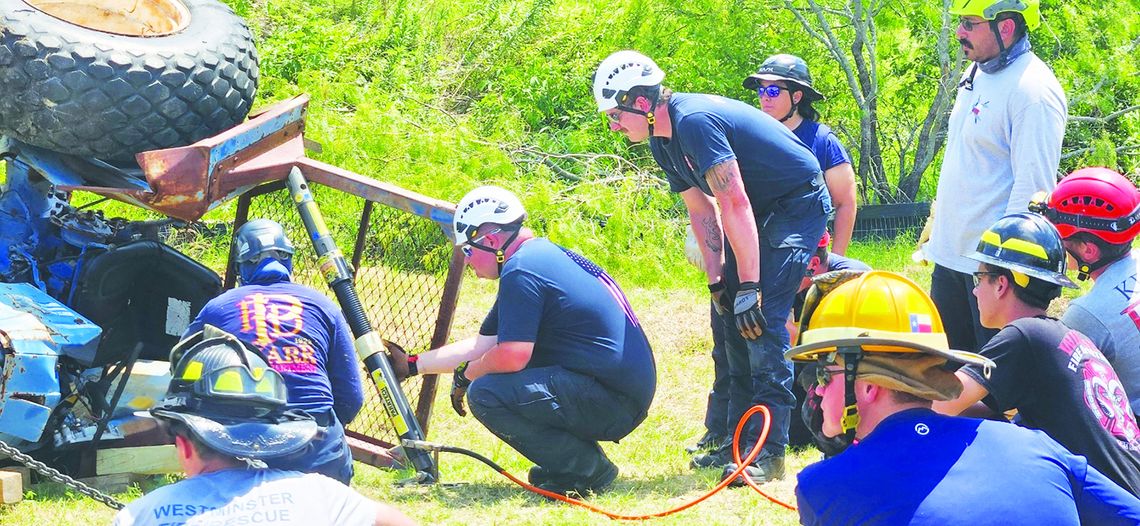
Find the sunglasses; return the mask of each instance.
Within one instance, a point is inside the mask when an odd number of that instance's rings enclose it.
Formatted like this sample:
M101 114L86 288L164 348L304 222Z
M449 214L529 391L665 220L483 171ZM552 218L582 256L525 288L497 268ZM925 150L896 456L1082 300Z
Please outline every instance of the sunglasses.
M1003 274L999 272L985 271L979 271L973 273L973 283L975 287L979 286L981 281L982 277L987 275L998 276Z
M976 22L965 18L960 18L959 23L961 28L968 32L973 31L977 27L982 25L988 22L987 20L977 21ZM1012 18L1008 16L998 16L993 22L999 22Z
M816 367L816 383L820 388L824 388L830 383L833 376L843 374L843 369L828 369L821 365Z
M978 26L982 25L985 22L975 22L965 18L960 18L960 27L966 31L972 31Z
M763 86L757 88L757 95L761 97L776 98L784 91L789 91L789 89L774 84L765 87Z
M479 245L486 237L499 232L503 229L497 228L468 241L468 243L461 246L461 250L464 255L469 258L473 255L473 245ZM481 248L476 246L475 248Z

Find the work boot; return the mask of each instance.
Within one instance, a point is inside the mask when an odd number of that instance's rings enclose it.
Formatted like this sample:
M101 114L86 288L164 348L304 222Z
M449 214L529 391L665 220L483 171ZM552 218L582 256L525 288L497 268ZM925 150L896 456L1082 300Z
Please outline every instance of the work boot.
M758 484L783 478L785 474L784 456L766 450L762 450L755 461L745 468L745 472L752 481ZM736 463L729 462L724 468L722 475L722 481L733 473L738 467ZM737 487L747 485L743 477L739 476L728 485L731 487Z
M722 467L732 462L731 447L731 441L726 440L722 442L714 449L706 453L694 455L690 463L690 468Z
M536 466L527 474L533 485L541 489L566 496L584 496L590 493L602 493L616 478L619 471L616 465L607 460L602 464L590 476L573 480L566 477L551 476L543 472L543 468ZM537 483L533 483L537 480L541 480Z
M540 466L535 465L528 470L528 480L531 485L538 486L550 481L551 479L550 475Z
M714 450L724 442L726 441L727 437L719 434L715 434L711 431L706 431L702 437L698 440L696 444L686 447L686 452L690 454L696 454L700 452L710 452Z

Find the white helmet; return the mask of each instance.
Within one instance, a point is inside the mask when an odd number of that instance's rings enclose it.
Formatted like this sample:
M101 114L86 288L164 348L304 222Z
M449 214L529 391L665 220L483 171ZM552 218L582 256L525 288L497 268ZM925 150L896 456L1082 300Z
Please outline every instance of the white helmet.
M652 87L661 84L665 75L652 59L638 52L630 50L622 50L609 55L599 66L594 76L593 85L593 92L599 111L605 111L624 104L626 94L630 89L640 86Z
M526 212L521 202L512 192L496 186L482 186L469 191L457 204L453 222L456 246L462 245L477 237L477 231L483 224L490 223L502 225L520 223L526 218Z

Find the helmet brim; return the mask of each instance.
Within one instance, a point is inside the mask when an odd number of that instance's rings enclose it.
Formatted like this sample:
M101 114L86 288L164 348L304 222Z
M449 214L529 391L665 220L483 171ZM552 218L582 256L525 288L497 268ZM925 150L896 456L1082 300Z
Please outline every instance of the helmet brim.
M942 349L910 341L890 338L854 337L819 341L801 345L792 348L784 354L786 358L793 361L804 362L815 361L819 356L836 352L838 347L846 347L857 346L864 348L864 352L885 354L890 353L921 353L943 357L948 361L991 368L997 366L993 361L977 353L947 349Z
M811 86L805 85L798 80L789 77L767 73L766 74L754 73L742 81L742 85L746 90L754 91L759 88L762 80L773 81L783 81L793 83L806 93L809 100L813 101L818 100L824 100L825 96Z
M273 422L250 420L216 419L165 409L155 408L150 411L154 417L175 420L183 423L199 440L212 449L226 455L261 460L286 456L300 452L310 444L317 435L319 428L313 419L288 420Z
M1067 288L1079 288L1070 278L1068 278L1065 274L1046 270L999 259L976 251L966 256L970 259L993 266L1019 272L1028 276L1061 286Z

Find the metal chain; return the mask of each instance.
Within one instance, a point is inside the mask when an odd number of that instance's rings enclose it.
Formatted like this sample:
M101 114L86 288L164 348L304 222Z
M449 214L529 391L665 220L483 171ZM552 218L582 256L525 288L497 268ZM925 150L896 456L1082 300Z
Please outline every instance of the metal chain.
M55 469L50 467L0 440L0 452L56 482L71 488L116 510L121 510L125 505L112 497Z

